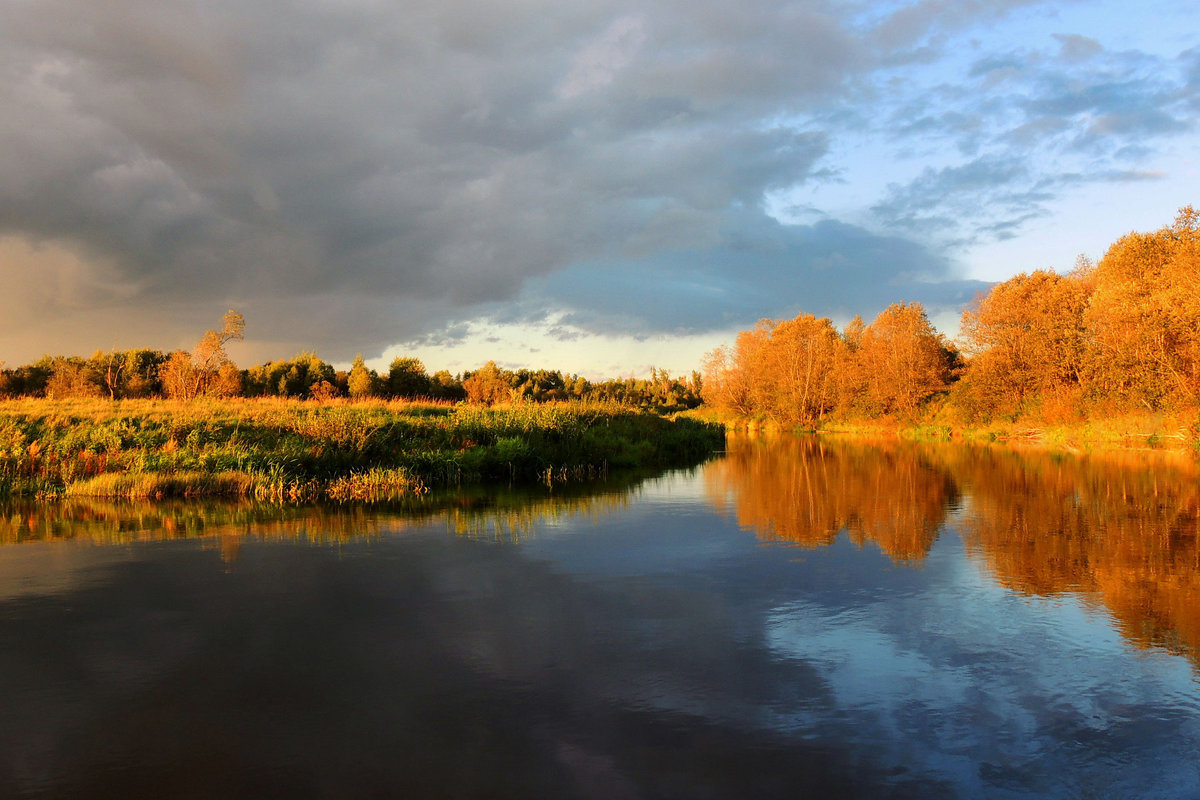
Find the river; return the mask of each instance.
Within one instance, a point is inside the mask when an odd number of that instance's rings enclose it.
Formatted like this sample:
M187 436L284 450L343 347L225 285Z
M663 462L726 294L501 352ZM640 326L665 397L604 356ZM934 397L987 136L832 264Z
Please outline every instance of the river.
M1200 780L1200 477L1189 458L1154 452L1071 455L976 446L783 438L768 441L731 438L727 453L697 468L578 489L496 490L384 508L76 502L8 504L0 519L0 797L491 797L495 798L960 797L1199 797Z

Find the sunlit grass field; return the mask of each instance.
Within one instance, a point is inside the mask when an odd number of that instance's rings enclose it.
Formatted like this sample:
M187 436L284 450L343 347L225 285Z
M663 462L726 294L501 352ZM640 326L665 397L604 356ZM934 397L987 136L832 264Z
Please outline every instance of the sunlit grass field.
M0 495L128 497L143 498L226 496L281 502L328 500L383 501L446 486L492 482L561 482L599 477L611 469L693 463L724 444L721 426L687 418L668 419L617 405L565 403L489 408L465 405L394 402L351 403L344 401L321 404L283 400L213 400L197 402L18 399L0 402Z

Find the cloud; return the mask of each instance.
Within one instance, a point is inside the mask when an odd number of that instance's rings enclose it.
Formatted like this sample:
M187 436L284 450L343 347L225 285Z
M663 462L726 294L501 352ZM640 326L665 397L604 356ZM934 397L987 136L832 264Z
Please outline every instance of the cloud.
M984 241L1011 239L1020 233L1026 223L1045 216L1065 191L1092 184L1163 179L1165 172L1152 161L1163 141L1193 132L1198 119L1189 105L1200 89L1188 76L1189 52L1172 59L1134 51L1107 51L1097 40L1077 34L1053 34L1059 50L1030 48L989 53L966 64L963 85L940 85L895 107L888 119L890 133L898 142L921 141L925 165L914 175L890 183L882 197L871 206L876 219L893 232L921 233L938 238L931 246L969 247Z
M811 301L814 311L853 304L834 275L852 276L872 305L921 269L952 287L959 275L947 244L1013 231L1067 183L1054 175L1138 174L1157 137L1179 136L1194 122L1196 52L1174 61L1107 49L1084 35L1063 30L1023 51L966 43L988 27L1040 4L978 0L864 7L833 1L690 0L488 3L466 0L328 4L312 0L184 0L180 2L45 0L0 7L0 238L0 274L10 315L0 341L10 362L50 349L188 342L233 306L245 313L253 345L271 358L314 347L331 360L380 351L391 343L466 334L450 325L475 317L564 312L590 329L623 317L642 331L684 330L771 314ZM860 137L882 154L879 185L839 211L789 192L850 182ZM767 196L814 209L810 226L782 227L764 212Z
M1104 48L1097 40L1077 34L1055 34L1054 38L1059 41L1061 48L1060 56L1065 60L1075 62L1086 61L1102 53Z
M751 219L732 217L725 221L724 235L718 244L699 249L656 254L655 258L579 265L531 284L526 296L532 321L548 309L567 309L563 322L598 335L611 330L644 335L683 335L748 327L761 317L785 318L804 312L846 320L858 313L869 320L890 303L903 300L923 302L933 312L959 309L987 284L958 278L953 265L946 258L904 238L873 234L864 229L827 219L811 225L783 225L767 218Z
M611 84L619 71L629 64L646 39L644 18L640 16L623 16L614 21L599 38L576 54L572 62L571 70L558 88L558 94L565 99L571 99L585 93Z

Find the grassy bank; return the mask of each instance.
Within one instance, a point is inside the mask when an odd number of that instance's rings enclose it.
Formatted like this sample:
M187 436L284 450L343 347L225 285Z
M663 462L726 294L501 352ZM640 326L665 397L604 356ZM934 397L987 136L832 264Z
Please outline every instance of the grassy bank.
M900 438L918 440L989 442L1038 445L1053 449L1086 450L1101 448L1161 449L1188 452L1200 458L1200 418L1193 412L1177 414L1153 413L1146 412L1067 421L1046 421L1030 419L998 420L983 424L967 425L935 415L919 420L888 418L869 420L825 420L815 429L794 429L798 432L846 435L864 438ZM702 410L694 413L696 419L724 425L729 431L776 433L786 430L770 420L707 413Z
M428 404L386 403L364 404L234 400L185 404L166 401L57 401L24 399L0 402L0 495L50 495L157 498L203 496L236 496L278 502L328 499L374 501L387 500L446 486L492 482L559 482L591 479L616 468L669 466L696 462L724 443L720 427L691 419L670 420L615 405L550 404L502 409Z

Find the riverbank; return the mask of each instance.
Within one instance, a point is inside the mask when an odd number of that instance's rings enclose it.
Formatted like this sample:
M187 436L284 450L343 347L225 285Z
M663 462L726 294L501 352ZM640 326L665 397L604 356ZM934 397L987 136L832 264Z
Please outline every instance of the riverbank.
M865 421L828 420L800 432L876 438L880 437L946 441L989 442L1042 446L1050 449L1085 450L1104 448L1162 449L1187 452L1200 457L1200 418L1193 412L1180 414L1150 413L1114 415L1100 418L1053 422L1032 420L998 421L976 425L947 422L937 417L922 421L887 418ZM782 427L770 420L731 416L701 411L693 414L696 419L723 425L727 430L754 433L770 433L794 429Z
M611 404L542 404L498 408L428 403L315 403L283 400L240 400L196 402L20 399L0 402L0 496L79 496L149 498L224 496L283 502L322 500L386 501L444 486L542 481L553 484L599 477L611 469L663 467L695 463L724 445L720 426L692 418L669 419Z

